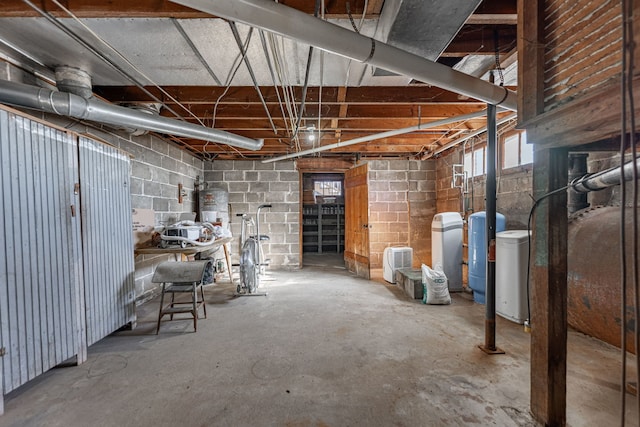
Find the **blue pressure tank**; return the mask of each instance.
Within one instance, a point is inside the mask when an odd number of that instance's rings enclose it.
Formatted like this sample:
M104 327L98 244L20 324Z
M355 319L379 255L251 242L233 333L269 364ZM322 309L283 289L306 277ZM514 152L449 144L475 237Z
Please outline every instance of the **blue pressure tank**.
M485 304L486 282L486 256L487 252L486 235L486 212L482 211L470 215L468 221L468 285L473 291L474 301L481 304ZM506 223L505 216L496 212L496 233L505 230Z

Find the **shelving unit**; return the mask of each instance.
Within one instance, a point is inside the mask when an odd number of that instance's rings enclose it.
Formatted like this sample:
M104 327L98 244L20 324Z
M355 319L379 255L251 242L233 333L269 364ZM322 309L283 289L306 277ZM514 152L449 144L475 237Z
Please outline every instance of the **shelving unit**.
M303 252L328 253L340 253L344 251L344 205L340 204L305 204L303 207Z

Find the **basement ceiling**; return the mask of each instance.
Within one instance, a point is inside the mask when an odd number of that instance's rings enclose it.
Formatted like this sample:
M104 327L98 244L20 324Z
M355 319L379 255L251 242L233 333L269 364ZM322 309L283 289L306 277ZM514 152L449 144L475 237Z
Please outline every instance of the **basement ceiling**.
M164 135L203 159L266 159L483 110L485 103L317 49L301 43L162 0L119 1L79 0L55 1L4 0L0 6L0 60L11 63L53 85L57 66L78 67L91 75L94 94L116 104L163 103L160 114L264 141L261 151L242 150L214 142ZM314 1L287 0L280 3L386 43L484 79L496 65L496 53L500 62L505 86L516 89L516 0L321 0L316 14ZM312 154L325 157L386 157L421 158L486 125L482 117Z

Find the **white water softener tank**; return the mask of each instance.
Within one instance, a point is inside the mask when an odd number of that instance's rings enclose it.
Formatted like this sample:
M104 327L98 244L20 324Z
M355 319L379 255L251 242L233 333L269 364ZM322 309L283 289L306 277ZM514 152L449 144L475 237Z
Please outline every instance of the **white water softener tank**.
M496 233L496 313L505 318L521 324L527 319L527 294L526 281L529 243L527 230L509 230Z
M448 280L449 291L462 291L463 286L462 281L462 258L463 236L463 222L459 213L455 212L443 212L435 215L432 222L432 266L434 270L440 264Z

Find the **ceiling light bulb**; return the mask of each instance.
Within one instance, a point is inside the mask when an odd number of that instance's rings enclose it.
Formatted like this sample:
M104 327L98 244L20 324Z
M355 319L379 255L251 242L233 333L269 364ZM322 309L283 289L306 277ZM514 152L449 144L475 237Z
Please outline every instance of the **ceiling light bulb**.
M309 141L313 141L315 140L315 136L312 132L311 134L309 134L308 139Z

